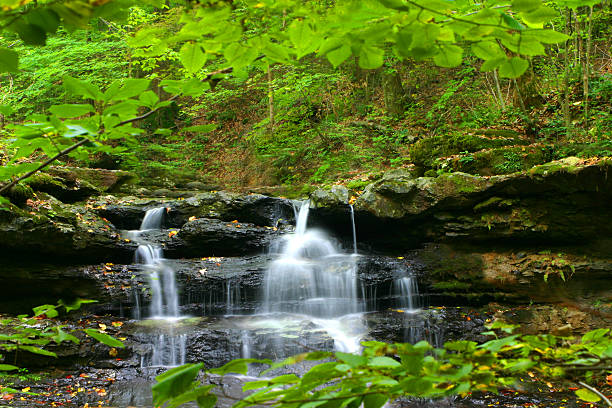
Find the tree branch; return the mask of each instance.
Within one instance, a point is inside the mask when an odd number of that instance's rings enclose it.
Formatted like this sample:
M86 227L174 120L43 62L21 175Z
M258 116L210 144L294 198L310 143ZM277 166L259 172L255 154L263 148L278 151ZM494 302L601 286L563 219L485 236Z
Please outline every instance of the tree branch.
M596 394L606 402L609 407L612 407L612 403L605 395L595 388L583 382L580 381L577 383L584 387Z

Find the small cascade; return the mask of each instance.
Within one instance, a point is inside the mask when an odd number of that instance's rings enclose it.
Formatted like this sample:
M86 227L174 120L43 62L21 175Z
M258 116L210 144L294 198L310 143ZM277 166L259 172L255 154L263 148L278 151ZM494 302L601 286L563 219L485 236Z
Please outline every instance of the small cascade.
M363 301L357 296L357 267L356 256L339 252L327 236L320 231L306 229L310 202L307 200L294 207L296 222L295 233L286 235L271 247L278 258L271 263L264 277L263 305L260 312L264 314L293 314L307 318L327 332L334 340L336 348L346 351L358 351L359 341L365 329L355 322L350 328L343 326L338 318L362 312L364 308Z
M395 279L393 283L393 291L399 302L399 308L412 312L418 310L418 286L416 278L413 276L406 276Z
M147 211L141 224L140 230L131 232L130 235L139 245L135 253L135 262L143 265L148 275L148 280L152 296L148 314L150 319L166 320L170 323L181 318L179 311L178 292L176 285L175 271L165 263L162 247L145 242L141 237L141 232L161 228L165 211L165 207L158 207ZM186 347L185 349L186 338L184 334L176 334L171 324L164 333L152 337L153 349L150 356L143 356L142 366L175 366L185 363ZM134 314L139 320L143 312L139 310ZM140 307L139 294L135 293L137 301L137 307Z
M358 253L357 248L357 244L356 229L354 212L354 208L352 204L349 204L351 217L352 230L353 242L353 253L356 254Z

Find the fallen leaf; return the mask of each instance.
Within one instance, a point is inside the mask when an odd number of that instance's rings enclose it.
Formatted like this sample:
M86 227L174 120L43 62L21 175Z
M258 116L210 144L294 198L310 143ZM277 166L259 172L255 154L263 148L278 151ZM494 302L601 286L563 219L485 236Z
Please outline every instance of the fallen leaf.
M197 219L195 216L192 216L188 218L188 221L193 221Z
M112 357L117 357L118 353L116 348L111 348L109 351L109 355Z

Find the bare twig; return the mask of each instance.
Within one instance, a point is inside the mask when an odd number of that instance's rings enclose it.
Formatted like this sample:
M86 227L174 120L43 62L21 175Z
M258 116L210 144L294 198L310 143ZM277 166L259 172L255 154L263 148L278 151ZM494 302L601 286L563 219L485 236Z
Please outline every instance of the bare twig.
M595 388L583 382L579 381L577 383L584 387L596 394L605 401L608 406L612 408L612 403L605 395Z

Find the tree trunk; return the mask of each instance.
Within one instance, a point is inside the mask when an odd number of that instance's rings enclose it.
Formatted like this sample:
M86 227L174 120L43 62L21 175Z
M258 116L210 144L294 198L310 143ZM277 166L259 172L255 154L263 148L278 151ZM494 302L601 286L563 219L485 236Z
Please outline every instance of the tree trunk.
M382 77L385 108L387 113L392 116L398 116L403 114L406 100L406 93L402 85L401 78L398 72L394 72L392 73L383 73L383 79Z

